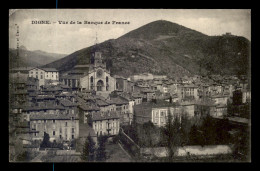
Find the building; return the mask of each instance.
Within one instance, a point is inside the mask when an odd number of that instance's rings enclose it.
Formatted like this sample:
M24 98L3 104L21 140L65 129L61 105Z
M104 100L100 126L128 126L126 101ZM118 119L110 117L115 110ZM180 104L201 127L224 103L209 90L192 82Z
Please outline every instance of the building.
M52 84L57 85L59 80L59 72L54 68L42 68L36 67L29 70L29 77L33 77L39 79L39 86L46 85L48 83Z
M117 135L119 132L120 122L120 118L118 114L119 113L115 111L112 111L108 112L97 112L94 114L92 114L92 126L97 136L102 135Z
M198 86L190 84L188 85L180 85L178 88L178 93L177 93L180 98L183 99L187 99L185 98L197 100L199 98L198 93Z
M74 71L72 71L61 77L60 80L63 84L71 87L75 89L84 90L88 90L95 91L97 95L100 95L106 97L113 91L116 90L116 79L110 75L110 71L106 69L106 64L107 63L103 62L102 53L96 50L91 53L91 59L92 63L87 67L83 68L86 70Z
M56 142L69 141L73 140L77 138L78 138L79 132L79 119L75 115L69 114L68 115L64 114L34 114L30 116L30 131L32 134L32 139L34 140L38 140L42 141L45 133L49 134L51 142L56 141Z
M149 121L150 121L155 125L160 127L165 125L167 121L167 117L169 113L170 112L173 117L177 117L184 116L186 112L184 105L177 103L170 103L165 101L159 100L155 101L157 102L144 102L141 104L134 106L134 114L135 122L139 124L143 124ZM194 116L194 111L193 109L193 115L191 116ZM188 117L189 117L189 115L185 115Z
M211 100L215 101L215 104L220 105L227 105L227 101L229 97L228 95L213 95L209 98L211 98Z
M130 76L130 80L134 82L138 81L139 80L147 80L160 79L164 79L168 77L165 75L154 75L150 73L141 73L143 74L138 74Z

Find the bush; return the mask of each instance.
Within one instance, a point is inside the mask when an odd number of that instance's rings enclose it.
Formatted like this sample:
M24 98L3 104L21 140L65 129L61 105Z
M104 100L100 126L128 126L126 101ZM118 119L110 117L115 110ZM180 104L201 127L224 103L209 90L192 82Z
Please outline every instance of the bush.
M114 142L112 143L116 143L114 144L118 143L119 139L119 135L115 135L117 136L114 136L112 140Z

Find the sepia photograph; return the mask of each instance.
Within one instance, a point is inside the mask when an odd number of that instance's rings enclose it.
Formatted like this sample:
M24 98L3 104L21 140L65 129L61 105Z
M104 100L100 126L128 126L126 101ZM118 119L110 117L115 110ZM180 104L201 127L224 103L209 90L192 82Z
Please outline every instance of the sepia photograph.
M86 163L113 162L117 163L178 162L222 162L226 163L251 162L251 9L9 9L9 100L8 128L9 136L9 163Z

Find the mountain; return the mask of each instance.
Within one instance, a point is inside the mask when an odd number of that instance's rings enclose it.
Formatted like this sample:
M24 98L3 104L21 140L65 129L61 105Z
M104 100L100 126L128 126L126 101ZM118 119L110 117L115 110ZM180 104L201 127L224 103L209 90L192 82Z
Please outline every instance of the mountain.
M249 70L250 51L251 45L250 41L243 37L231 35L213 36L209 36L183 26L168 21L160 20L149 23L126 34L116 39L111 39L99 44L98 46L103 55L104 59L107 63L107 67L111 70L111 73L127 77L133 74L147 72L158 74L164 74L176 77L187 75L200 74L247 74ZM72 69L75 65L82 64L88 64L91 50L94 47L92 46L75 52L63 58L46 65L44 67L54 67L62 72Z
M18 50L9 48L9 58L10 68L21 67L26 67L24 66L31 67L44 65L46 64L62 58L68 55L64 54L61 54L49 53L38 50L34 51L30 51L24 46L20 46L19 49L19 56L17 59L17 51Z

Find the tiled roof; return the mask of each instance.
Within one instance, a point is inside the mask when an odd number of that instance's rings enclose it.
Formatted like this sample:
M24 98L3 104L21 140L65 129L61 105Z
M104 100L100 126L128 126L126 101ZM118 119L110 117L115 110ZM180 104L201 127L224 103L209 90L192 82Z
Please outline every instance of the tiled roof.
M143 109L148 108L152 108L167 107L172 107L178 105L175 103L170 103L163 100L157 100L157 101L156 103L152 102L144 102L138 105L135 105L134 108L142 110Z
M35 99L37 100L50 99L55 99L55 96L49 95L45 95L47 96L36 96Z
M149 89L145 89L140 92L147 93L154 93L154 91Z
M133 92L132 97L137 98L142 98L144 96L142 94L138 93L134 93Z
M72 107L77 106L77 104L72 102L69 100L65 99L61 99L60 102L60 104L66 107Z
M43 119L47 120L51 119L60 120L71 120L72 117L74 117L74 119L78 119L79 118L72 114L33 114L30 116L30 120L45 120Z
M108 106L109 104L102 100L98 99L96 99L96 104L99 106Z
M119 114L115 111L110 111L108 112L96 112L96 113L92 115L92 120L95 121L102 120L115 119L119 119Z
M82 104L78 107L82 109L82 110L89 111L94 111L92 110L96 111L99 111L100 110L97 106L93 104L88 103L86 104Z
M119 97L115 97L117 98L110 98L111 102L112 100L114 104L115 103L117 105L121 105L130 103L128 101L123 99Z
M46 105L42 106L28 106L24 107L24 109L22 110L27 111L34 111L49 110L47 109L52 110L50 109L55 110L65 110L65 108L59 105L55 106L57 105L52 105L48 104L45 106Z

